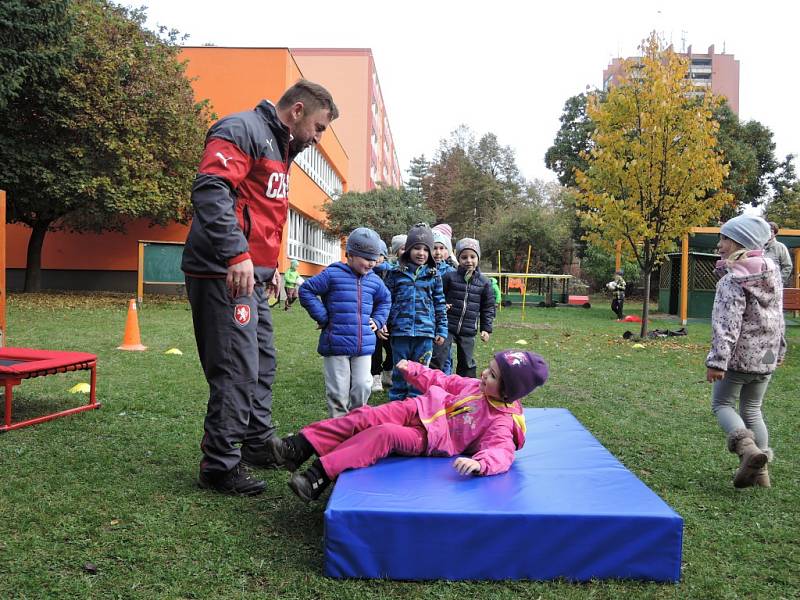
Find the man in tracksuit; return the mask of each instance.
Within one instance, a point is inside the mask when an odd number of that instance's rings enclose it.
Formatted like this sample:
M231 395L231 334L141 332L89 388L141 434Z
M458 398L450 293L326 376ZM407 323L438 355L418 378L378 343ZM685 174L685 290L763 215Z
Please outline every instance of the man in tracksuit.
M271 288L279 284L277 267L283 229L288 213L288 173L295 155L318 141L338 111L327 89L302 79L286 91L276 106L264 99L252 110L227 116L213 125L207 135L204 153L192 188L193 220L187 239L182 260L200 360L210 389L201 448L203 453L198 483L200 487L230 494L256 495L265 489L265 483L253 477L245 465L270 467L265 450L267 439L275 434L272 419L272 386L276 365L271 315L267 300Z

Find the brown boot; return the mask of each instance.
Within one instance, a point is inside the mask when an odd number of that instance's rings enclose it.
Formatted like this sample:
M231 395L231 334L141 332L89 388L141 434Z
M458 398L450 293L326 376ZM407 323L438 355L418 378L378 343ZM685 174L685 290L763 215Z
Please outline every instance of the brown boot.
M755 484L756 486L769 488L771 485L770 478L767 465L766 465L760 469L757 476L756 475ZM768 462L772 462L773 458L773 454L772 449L768 448L765 451L768 456Z
M733 482L736 488L741 488L753 486L760 471L766 464L768 459L768 455L757 447L754 440L754 435L752 431L747 429L738 429L728 435L727 443L729 451L736 453L740 458L740 465L736 472Z

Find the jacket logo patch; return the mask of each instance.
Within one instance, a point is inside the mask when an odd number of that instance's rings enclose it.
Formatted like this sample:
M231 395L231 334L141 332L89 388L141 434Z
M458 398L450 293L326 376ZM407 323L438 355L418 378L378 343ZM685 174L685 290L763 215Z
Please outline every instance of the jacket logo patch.
M274 151L272 146L273 140L269 138L267 138L266 140L265 138L265 143L269 148L271 152Z
M285 173L274 172L270 174L267 184L265 192L266 197L271 199L282 198L286 198L288 195L288 175Z
M232 159L233 159L233 156L229 157L225 157L221 152L216 152L215 156L219 158L225 168L227 168L227 162Z
M237 304L234 309L234 318L237 323L241 326L246 326L250 322L251 314L250 306L243 304Z

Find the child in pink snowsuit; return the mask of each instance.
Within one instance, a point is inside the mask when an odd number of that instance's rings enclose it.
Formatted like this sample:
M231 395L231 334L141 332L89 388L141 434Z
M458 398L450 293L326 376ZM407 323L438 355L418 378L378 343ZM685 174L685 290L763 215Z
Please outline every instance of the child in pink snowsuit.
M374 407L363 406L342 417L320 421L307 426L297 434L279 440L276 435L268 442L275 464L294 472L315 453L318 457L305 472L292 474L289 486L304 502L315 500L341 472L348 469L366 467L391 454L410 456L455 456L463 453L470 455L457 458L452 465L461 474L495 475L507 471L513 462L515 450L522 448L525 440L525 419L519 400L544 383L548 376L548 365L539 354L518 350L504 350L496 354L479 379L448 375L415 362L401 361L396 365L410 385L423 392L419 396Z

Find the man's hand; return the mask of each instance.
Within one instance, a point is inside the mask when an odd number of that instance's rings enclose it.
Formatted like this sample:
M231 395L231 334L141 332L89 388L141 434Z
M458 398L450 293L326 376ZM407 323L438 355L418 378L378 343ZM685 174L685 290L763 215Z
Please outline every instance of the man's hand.
M267 298L274 296L275 298L279 298L281 285L282 283L281 276L278 270L276 269L271 280L265 287L265 291Z
M445 338L441 336L436 336L434 340L434 343L439 346L443 345L445 341Z
M480 334L480 338L482 342L488 342L488 341L490 337L490 333L485 331L481 331Z
M480 473L480 463L473 459L466 457L457 457L453 464L454 469L461 475L468 475L478 473Z
M707 381L712 383L716 381L720 380L725 376L725 371L715 369L708 367L706 377Z
M254 288L254 273L253 264L251 259L247 259L243 261L229 266L227 270L226 283L226 288L233 299L242 296L251 296Z

